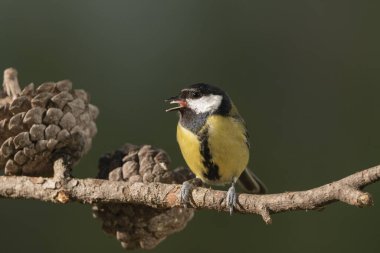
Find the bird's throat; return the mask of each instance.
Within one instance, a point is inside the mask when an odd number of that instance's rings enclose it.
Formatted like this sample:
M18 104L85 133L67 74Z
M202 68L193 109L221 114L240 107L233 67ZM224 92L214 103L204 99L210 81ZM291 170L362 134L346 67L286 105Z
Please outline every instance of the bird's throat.
M185 128L189 130L195 134L197 134L205 124L208 116L209 116L209 113L202 113L198 114L191 110L181 110L180 113L180 124Z

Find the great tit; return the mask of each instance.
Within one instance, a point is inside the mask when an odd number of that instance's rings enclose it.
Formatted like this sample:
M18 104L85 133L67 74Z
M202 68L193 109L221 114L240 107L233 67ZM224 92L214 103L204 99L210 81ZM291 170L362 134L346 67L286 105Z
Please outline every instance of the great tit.
M217 185L231 184L226 197L226 202L231 214L236 204L236 196L235 184L238 179L241 184L247 191L252 193L261 194L266 192L266 187L247 167L249 159L249 151L250 145L248 139L248 133L244 121L229 96L221 88L207 84L201 83L197 83L181 90L179 94L166 100L166 101L178 105L165 111L179 111L179 121L177 127L177 140L182 154L190 170L195 174L196 178L206 184ZM181 200L184 204L188 203L193 183L188 181L183 183L181 190Z

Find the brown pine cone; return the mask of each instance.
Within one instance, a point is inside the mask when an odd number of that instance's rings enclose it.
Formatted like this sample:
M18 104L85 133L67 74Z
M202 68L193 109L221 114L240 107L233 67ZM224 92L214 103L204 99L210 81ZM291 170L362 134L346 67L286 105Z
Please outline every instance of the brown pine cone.
M188 221L190 221L194 213L193 209L183 208L157 209L141 205L123 204L98 204L93 206L93 211L94 217L99 218L103 221L103 230L109 234L113 235L120 241L123 248L128 249L150 249L156 246L169 235L184 229ZM180 169L174 171L168 170L169 158L167 154L162 150L153 148L147 145L141 147L128 144L111 154L104 155L99 161L99 169L98 178L116 181L137 182L145 182L180 183L192 177L188 170Z
M97 131L95 120L98 114L98 109L93 105L89 104L89 95L83 90L72 90L72 83L68 80L56 82L47 82L42 84L35 89L33 84L29 84L22 91L18 88L17 73L15 69L7 69L4 73L4 91L0 100L0 169L5 169L5 175L13 175L48 176L53 174L53 158L61 153L71 158L71 162L75 163L90 149L92 140Z

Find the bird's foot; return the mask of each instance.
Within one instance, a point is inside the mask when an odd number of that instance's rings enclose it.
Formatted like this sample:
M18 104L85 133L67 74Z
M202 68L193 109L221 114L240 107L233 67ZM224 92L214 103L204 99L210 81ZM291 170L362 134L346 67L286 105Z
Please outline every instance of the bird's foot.
M231 186L228 190L226 198L226 204L229 209L230 213L230 215L232 215L234 207L236 206L237 200L237 196L235 188L235 184L233 182Z
M181 187L180 194L180 200L182 205L186 208L188 204L190 201L191 193L195 185L197 187L202 185L203 184L201 180L197 178L195 178L184 182L183 183Z
M186 181L182 184L180 192L180 197L181 203L186 209L188 202L189 204L190 198L190 194L193 188L192 184L188 181Z

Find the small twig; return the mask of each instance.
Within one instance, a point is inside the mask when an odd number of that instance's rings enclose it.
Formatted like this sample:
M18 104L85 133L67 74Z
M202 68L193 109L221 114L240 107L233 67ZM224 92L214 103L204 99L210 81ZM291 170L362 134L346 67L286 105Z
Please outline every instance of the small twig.
M5 69L4 73L3 82L3 88L7 95L13 99L15 99L21 92L21 91L18 80L18 73L16 69L12 68L7 68L9 69Z
M0 197L9 198L20 198L62 203L66 203L70 201L76 201L82 203L123 203L142 204L157 208L169 208L181 206L179 197L180 185L155 183L136 183L132 184L119 181L113 181L94 179L76 179L67 177L63 159L59 159L54 163L56 174L54 178L4 176L0 176ZM335 201L341 201L350 205L361 207L372 205L372 199L369 193L362 192L360 189L380 179L380 165L359 172L342 179L310 190L262 195L242 194L238 195L238 205L235 211L241 213L253 213L261 215L266 223L271 223L271 214L293 210L312 210L320 208ZM192 192L192 208L229 211L225 203L226 192L197 187Z

